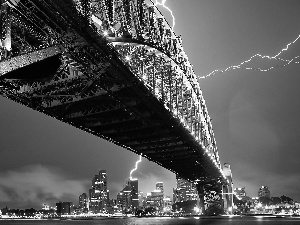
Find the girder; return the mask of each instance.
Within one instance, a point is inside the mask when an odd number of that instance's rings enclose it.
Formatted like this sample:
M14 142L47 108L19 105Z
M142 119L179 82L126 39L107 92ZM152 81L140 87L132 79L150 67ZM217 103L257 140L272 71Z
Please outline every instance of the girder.
M11 99L91 133L144 156L162 166L191 181L196 179L211 180L216 178L225 180L221 167L210 118L198 82L182 46L182 40L175 34L167 23L160 15L155 6L142 0L125 1L117 0L112 1L94 0L89 3L79 0L20 0L11 5L2 0L1 10L5 23L1 23L0 46L0 94ZM43 71L42 63L49 65L52 59L58 62L53 71ZM25 69L30 67L30 73Z
M116 133L120 136L126 134L130 135L142 132L147 131L150 129L157 129L161 127L161 124L157 122L158 123L153 123L149 125L141 124L131 124L130 126L122 127L121 127L117 129L109 129L101 132L105 135L112 135L115 133Z
M158 145L150 145L146 143L147 144L140 144L140 146L134 146L134 148L140 151L147 152L152 153L150 152L157 153L166 151L169 152L184 151L190 150L189 152L191 152L190 147L186 146L182 143L175 142L171 142L166 145L156 144Z

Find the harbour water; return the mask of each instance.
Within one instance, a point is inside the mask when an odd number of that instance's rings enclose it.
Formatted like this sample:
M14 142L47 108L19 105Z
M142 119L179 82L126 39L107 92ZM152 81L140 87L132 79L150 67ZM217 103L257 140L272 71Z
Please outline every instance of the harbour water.
M231 217L233 218L225 217L215 217L209 218L191 217L185 218L187 217L168 218L164 217L138 218L133 217L131 218L120 218L89 220L0 220L0 225L37 225L203 225L243 225L300 225L300 217L284 217L280 218L270 217Z

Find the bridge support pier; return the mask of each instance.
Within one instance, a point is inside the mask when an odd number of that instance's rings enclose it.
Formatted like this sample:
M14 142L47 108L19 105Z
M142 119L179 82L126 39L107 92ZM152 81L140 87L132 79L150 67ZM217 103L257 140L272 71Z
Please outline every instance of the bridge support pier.
M230 166L228 163L224 163L223 170L223 172L229 183L227 185L223 185L222 188L222 196L224 200L224 210L225 214L232 214L233 212L233 189L232 174Z
M213 181L209 182L205 182L207 183L199 182L196 184L199 198L199 205L201 209L202 215L217 215L224 214L224 206L222 196L222 186L219 182Z
M204 197L204 188L203 184L199 183L198 185L197 183L197 189L199 200L199 204L200 212L201 214L205 214L205 210Z
M231 185L223 185L222 188L222 193L223 203L224 213L227 214L232 214L233 210L233 193L232 193L233 191Z

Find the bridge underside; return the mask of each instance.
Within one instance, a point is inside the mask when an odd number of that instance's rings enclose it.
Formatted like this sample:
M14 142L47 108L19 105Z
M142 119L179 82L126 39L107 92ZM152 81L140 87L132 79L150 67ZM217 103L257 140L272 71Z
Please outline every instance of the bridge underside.
M49 115L95 135L117 144L145 157L189 180L202 179L215 176L218 177L219 171L203 152L205 151L190 135L184 126L166 110L159 100L144 86L144 84L133 76L131 82L126 82L122 76L123 73L128 73L126 66L123 70L117 71L109 69L103 73L99 74L100 78L93 80L70 80L58 88L60 82L50 82L46 85L30 89L17 95L6 95L10 98ZM69 75L70 71L62 69L63 63L58 64L57 59L63 57L59 55L32 64L13 71L4 75L4 80L18 80L15 84L24 82L33 84L38 80L51 80L59 73ZM46 68L47 73L39 73ZM58 68L53 74L53 68ZM8 85L4 81L3 85Z
M187 113L186 121L196 127L202 125L202 121L206 120L206 130L203 134L203 142L196 139L182 121L166 108L164 98L159 98L155 95L156 89L149 89L143 80L133 73L129 65L103 35L101 36L94 27L89 26L85 17L77 12L72 0L56 1L34 1L24 0L16 6L18 10L11 12L12 20L11 26L12 38L12 51L2 51L1 55L5 58L0 63L2 70L0 74L0 94L8 98L32 108L85 131L114 143L131 151L141 155L184 178L191 181L197 180L203 182L226 182L220 171L218 156L212 150L214 143L202 144L211 138L205 137L210 131L210 119L203 116L206 112L203 105L198 104L198 110L203 110L202 120L197 122L200 113L196 114L189 90L183 93L183 89L187 89L183 83L181 86L181 96L177 92L177 86L171 91L171 83L166 86L166 74L152 74L151 79L155 80L157 76L162 76L159 81L163 96L163 89L169 89L169 99L181 98L182 114ZM198 123L192 124L192 118ZM202 131L198 128L199 137Z

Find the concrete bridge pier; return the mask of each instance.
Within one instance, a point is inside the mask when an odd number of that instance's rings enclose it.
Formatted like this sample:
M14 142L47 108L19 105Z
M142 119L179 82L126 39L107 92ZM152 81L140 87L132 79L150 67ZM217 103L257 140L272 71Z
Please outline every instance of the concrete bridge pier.
M222 193L223 205L224 213L227 214L232 214L233 212L233 198L232 189L231 185L223 185L222 188Z
M230 166L228 163L224 163L223 170L223 172L228 181L228 184L222 186L222 196L224 200L224 210L225 214L232 214L233 212L233 189L232 174Z
M205 210L204 197L205 192L204 191L204 187L202 183L198 183L197 185L197 189L199 202L200 213L203 214L205 214Z

